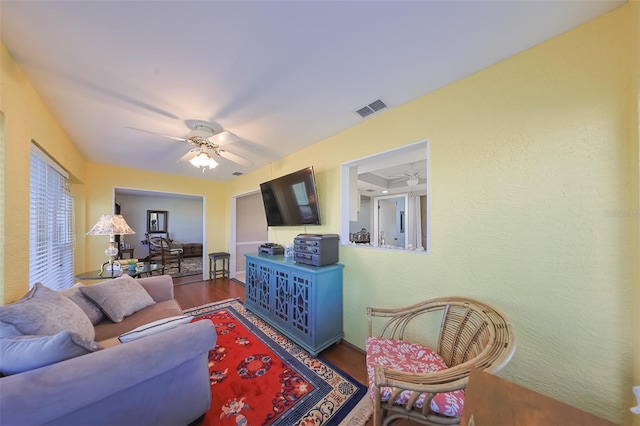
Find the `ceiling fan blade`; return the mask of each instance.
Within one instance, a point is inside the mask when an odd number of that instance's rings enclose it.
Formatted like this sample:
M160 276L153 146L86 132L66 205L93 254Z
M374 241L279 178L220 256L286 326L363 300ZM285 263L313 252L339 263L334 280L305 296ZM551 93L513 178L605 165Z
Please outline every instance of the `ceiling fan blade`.
M186 138L182 138L163 134L147 130L132 127L126 126L125 127L125 128L133 130L151 134L164 137L167 138L184 142Z
M224 150L219 150L219 155L224 158L235 163L246 166L250 166L254 164L254 163L248 160L237 155Z
M187 162L189 161L197 155L197 154L201 151L197 149L193 149L189 151L179 159L178 158L177 162Z
M230 131L225 130L212 136L208 138L210 141L219 146L224 146L238 141L241 139L237 135Z

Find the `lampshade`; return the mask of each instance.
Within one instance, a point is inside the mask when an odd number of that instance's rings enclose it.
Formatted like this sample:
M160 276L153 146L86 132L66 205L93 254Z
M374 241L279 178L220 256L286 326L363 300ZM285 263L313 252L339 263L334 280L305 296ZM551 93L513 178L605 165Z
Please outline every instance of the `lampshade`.
M203 151L196 156L192 158L189 162L194 166L198 168L203 168L207 167L212 170L214 168L219 164L207 153Z
M122 215L101 215L99 220L89 231L86 235L120 235L135 234L135 233L126 222Z
M87 233L87 235L109 235L109 246L104 250L105 255L109 257L109 261L102 264L99 276L103 275L106 265L108 265L108 270L113 277L120 273L119 264L114 264L114 260L118 253L118 249L115 244L115 235L120 235L135 234L135 233L126 222L122 215L101 215L99 220Z
M410 186L414 186L418 185L419 181L419 180L417 177L413 176L407 180L407 185Z

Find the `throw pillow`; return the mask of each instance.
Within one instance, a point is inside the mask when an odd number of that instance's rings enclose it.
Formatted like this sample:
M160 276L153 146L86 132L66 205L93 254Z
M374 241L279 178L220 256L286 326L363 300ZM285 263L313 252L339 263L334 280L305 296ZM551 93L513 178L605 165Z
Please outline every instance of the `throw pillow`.
M7 375L15 374L35 369L102 349L98 344L70 331L64 331L52 336L22 336L0 339L0 373Z
M180 315L159 320L143 325L123 334L118 337L121 343L125 343L177 327L184 324L190 323L193 318L192 316Z
M12 304L0 306L0 321L11 325L24 335L53 335L66 330L79 334L89 340L94 340L95 334L94 328L86 314L73 302L56 291L48 288L37 282L30 291L20 300Z
M93 325L97 324L105 318L104 314L99 306L98 306L84 295L79 289L85 286L81 283L77 283L70 288L60 291L60 293L78 305L88 317Z
M154 304L155 302L143 287L134 279L128 275L124 275L115 279L79 288L82 293L98 305L110 320L117 323L122 321L126 317L146 307Z

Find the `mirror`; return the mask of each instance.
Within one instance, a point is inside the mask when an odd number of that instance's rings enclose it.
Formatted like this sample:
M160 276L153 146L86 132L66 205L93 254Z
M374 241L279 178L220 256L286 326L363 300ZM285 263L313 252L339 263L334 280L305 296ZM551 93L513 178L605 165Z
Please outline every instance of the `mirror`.
M341 242L357 246L428 252L428 207L429 203L428 166L428 141L423 141L354 161L342 165L342 195Z
M147 233L151 234L154 233L168 233L168 211L147 210Z

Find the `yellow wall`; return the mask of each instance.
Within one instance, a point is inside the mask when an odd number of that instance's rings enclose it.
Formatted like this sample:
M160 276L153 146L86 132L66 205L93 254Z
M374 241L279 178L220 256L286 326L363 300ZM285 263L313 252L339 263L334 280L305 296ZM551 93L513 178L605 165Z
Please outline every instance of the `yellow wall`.
M85 164L83 157L60 126L53 115L33 88L13 59L4 44L0 42L0 109L5 115L4 136L5 140L4 159L4 219L3 223L4 247L3 263L7 266L0 271L4 283L0 288L0 301L8 302L19 298L28 290L29 216L29 173L31 141L35 141L63 167L70 173L72 182L77 183L84 180ZM74 183L74 193L80 190Z
M409 103L389 111L231 183L230 194L240 194L255 188L261 181L313 164L318 175L323 227L317 232L339 232L339 164L426 138L430 141L431 181L431 255L391 252L342 246L339 259L344 265L345 339L363 348L366 329L365 306L403 306L420 299L459 294L482 299L505 311L514 323L518 346L515 357L500 375L516 382L616 422L630 423L631 385L640 383L637 366L639 327L631 309L640 310L638 295L638 88L638 3L632 3L563 35ZM305 229L270 229L270 240L286 243Z
M2 87L0 108L5 114L5 263L17 266L4 271L3 301L7 302L23 294L27 286L28 146L31 138L38 140L76 177L77 235L88 255L76 254L77 269L91 267L103 261L104 240L83 235L102 212L111 211L113 186L206 195L207 225L205 251L228 248L229 196L257 189L260 182L312 164L316 170L324 226L307 229L313 232L340 232L340 163L427 138L431 142L431 255L340 247L340 260L344 265L344 310L346 339L362 348L366 329L365 306L400 306L422 299L447 295L462 295L480 298L504 310L512 319L518 341L516 356L501 374L510 380L625 425L638 420L630 418L631 384L640 384L638 313L640 309L637 265L640 255L639 200L638 95L639 77L638 3L632 2L605 16L428 95L391 110L259 170L225 184L94 164L85 163L2 46ZM270 240L288 242L305 228L271 229Z
M5 191L4 186L4 152L5 148L4 127L4 114L0 109L0 194L4 194ZM4 232L0 232L0 304L3 298L4 280L4 275L3 271L5 270L4 257ZM4 224L5 200L3 195L0 195L0 223Z
M631 233L632 245L631 256L634 267L632 274L632 286L631 297L633 314L632 318L631 339L633 350L631 355L632 361L630 378L633 385L640 385L640 52L640 24L640 5L636 4L634 8L630 11L631 19L637 23L633 28L629 42L632 48L637 53L631 57L635 60L634 80L635 84L631 86L629 104L631 115L629 122L630 142L631 147L629 157L631 172L635 179L635 183L632 178L631 190L632 211L636 216L632 223L633 228ZM632 418L634 426L640 426L640 414ZM635 406L637 402L634 397L629 397L629 406Z

